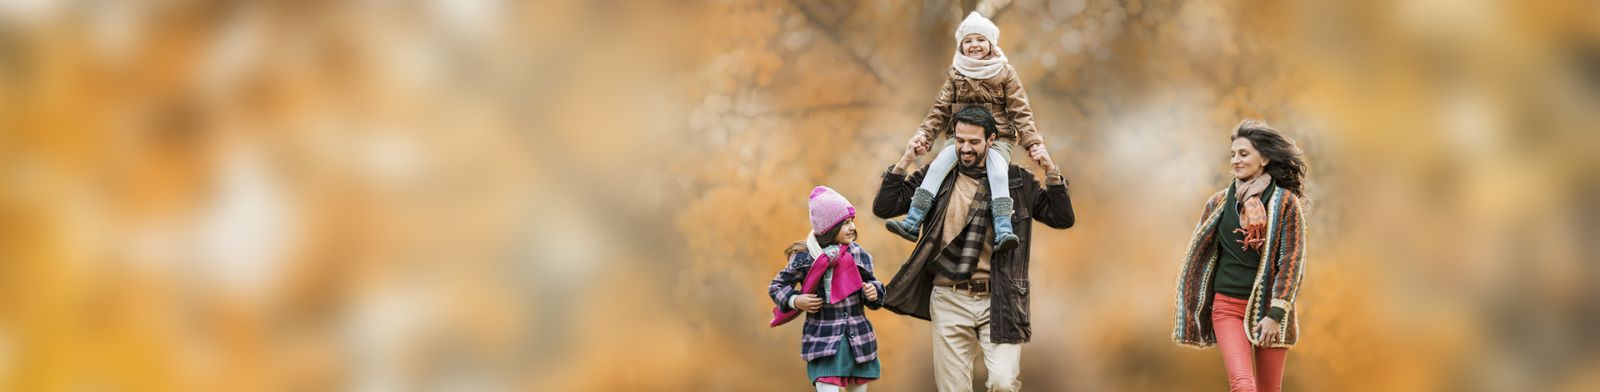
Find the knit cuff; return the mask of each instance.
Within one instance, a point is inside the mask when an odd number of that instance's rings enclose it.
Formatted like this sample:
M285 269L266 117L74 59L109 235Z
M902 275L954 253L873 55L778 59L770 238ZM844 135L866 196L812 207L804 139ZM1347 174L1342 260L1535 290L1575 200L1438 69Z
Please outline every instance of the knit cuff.
M1014 205L1014 200L1009 197L1004 197L1002 198L997 198L992 201L991 210L992 216L999 217L1009 217L1015 214Z
M1286 300L1273 298L1270 303L1271 308L1270 308L1265 316L1273 319L1281 324L1288 310L1292 305Z
M931 211L933 199L935 195L931 192L922 188L918 188L913 195L911 203L912 208L917 208L923 211Z
M891 180L913 185L908 177L912 173L908 171L906 172L896 173L897 166L891 165L885 170L884 177L886 181Z
M1266 317L1271 319L1281 324L1283 323L1287 311L1283 308L1274 306L1269 309L1266 315Z

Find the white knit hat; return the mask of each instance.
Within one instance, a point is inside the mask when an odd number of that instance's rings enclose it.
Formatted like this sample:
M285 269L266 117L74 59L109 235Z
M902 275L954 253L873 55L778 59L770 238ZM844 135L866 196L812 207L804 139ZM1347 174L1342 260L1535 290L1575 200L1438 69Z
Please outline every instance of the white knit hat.
M958 45L967 35L975 33L985 37L994 46L998 46L999 42L999 29L993 22L979 13L975 11L969 14L961 23L956 31L955 36Z

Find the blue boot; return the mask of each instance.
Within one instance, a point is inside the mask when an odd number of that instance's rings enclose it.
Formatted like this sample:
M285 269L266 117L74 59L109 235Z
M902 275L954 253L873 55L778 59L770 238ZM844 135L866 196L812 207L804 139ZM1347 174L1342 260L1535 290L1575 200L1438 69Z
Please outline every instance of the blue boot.
M1013 226L1014 202L1009 196L992 200L991 210L995 227L995 241L993 251L997 253L1009 251L1017 247L1020 243L1020 238L1014 232Z
M912 198L910 209L905 219L896 221L892 220L886 222L886 227L889 231L902 237L909 241L916 242L919 236L921 223L932 206L933 193L925 189L918 188Z

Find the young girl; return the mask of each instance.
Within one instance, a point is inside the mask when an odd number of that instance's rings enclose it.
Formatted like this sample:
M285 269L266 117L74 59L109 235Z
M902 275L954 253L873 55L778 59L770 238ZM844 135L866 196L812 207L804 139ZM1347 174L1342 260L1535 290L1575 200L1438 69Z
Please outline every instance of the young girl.
M785 251L789 262L770 283L769 295L776 305L770 326L775 327L793 319L803 310L807 316L803 327L801 354L807 365L808 376L818 391L866 391L866 383L879 378L880 372L875 334L862 308L879 309L883 304L884 285L875 278L870 255L854 242L857 232L853 223L855 209L841 194L819 185L810 194L809 205L812 230L803 243L795 243Z
M1296 299L1305 270L1306 237L1303 198L1306 167L1297 144L1266 124L1248 119L1237 126L1231 137L1232 185L1209 197L1194 233L1178 279L1176 319L1173 338L1178 344L1199 348L1218 346L1232 391L1279 391L1287 352L1299 339Z
M922 220L931 208L935 194L955 165L957 158L957 147L950 138L952 133L949 120L952 114L968 106L981 105L993 113L1000 131L998 138L991 146L985 164L992 200L990 204L994 223L996 253L1014 248L1019 242L1012 225L1014 202L1009 193L1007 174L1012 146L1020 144L1036 162L1045 152L1041 137L1036 129L1026 93L1015 70L998 46L999 32L997 26L977 12L972 12L960 25L955 33L957 52L938 97L914 137L926 141L938 136L946 138L946 143L928 167L925 178L913 195L909 212L904 220L886 222L890 231L912 241L917 241Z

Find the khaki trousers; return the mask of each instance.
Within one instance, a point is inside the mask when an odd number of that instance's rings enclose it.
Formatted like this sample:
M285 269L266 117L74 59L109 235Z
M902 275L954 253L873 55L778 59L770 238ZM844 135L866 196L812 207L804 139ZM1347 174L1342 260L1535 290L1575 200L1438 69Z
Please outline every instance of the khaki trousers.
M986 385L989 391L1019 391L1021 384L1019 379L1021 344L999 344L991 342L990 321L990 297L986 294L975 294L936 285L931 293L930 312L931 323L933 327L932 340L935 380L938 390L944 392L971 391L975 355L981 350L989 373Z

